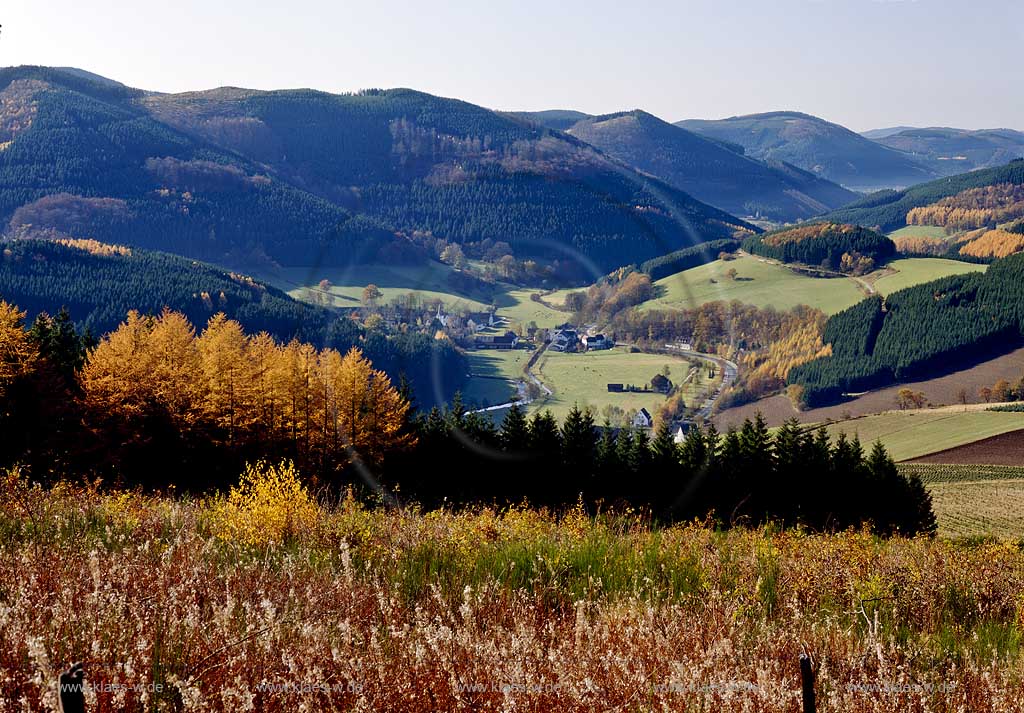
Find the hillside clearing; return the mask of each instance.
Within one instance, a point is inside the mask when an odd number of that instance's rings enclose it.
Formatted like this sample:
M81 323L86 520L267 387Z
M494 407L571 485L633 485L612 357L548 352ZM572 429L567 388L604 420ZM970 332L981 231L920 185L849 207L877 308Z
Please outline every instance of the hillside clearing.
M691 309L707 302L736 300L748 304L785 310L802 304L817 308L829 314L835 313L860 301L866 295L851 278L814 278L799 274L787 268L750 255L744 255L731 260L717 260L658 280L654 284L662 291L661 295L643 304L642 309ZM736 269L736 279L732 279L727 273Z
M418 266L369 265L354 265L342 268L318 266L281 268L259 271L253 275L285 291L295 299L341 308L361 307L362 290L369 284L375 284L383 295L381 301L386 302L411 292L417 293L425 300L441 299L449 309L463 307L468 310L479 311L487 308L490 302L488 296L476 291L466 291L451 287L449 280L456 271L441 263L430 261ZM319 287L322 280L330 282L327 295Z
M886 296L898 290L945 277L972 272L983 272L987 270L987 265L940 258L907 258L891 261L887 267L896 272L887 272L872 283L881 295Z
M945 227L924 225L909 225L893 231L888 234L888 237L895 239L903 237L921 237L946 239L951 237L946 231Z

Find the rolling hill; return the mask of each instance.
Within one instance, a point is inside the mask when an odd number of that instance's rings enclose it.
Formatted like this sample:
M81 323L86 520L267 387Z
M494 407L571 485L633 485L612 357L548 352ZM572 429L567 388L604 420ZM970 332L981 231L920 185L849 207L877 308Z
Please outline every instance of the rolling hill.
M781 111L734 117L720 120L683 120L676 125L699 134L741 145L749 156L759 159L784 161L847 187L861 190L908 186L934 178L937 174L908 155L870 140L839 125L800 112Z
M1003 166L979 170L939 179L900 190L880 191L825 216L826 220L854 223L887 231L895 230L907 226L907 216L914 208L922 208L972 189L1003 185L1024 186L1024 159L1018 159Z
M663 121L644 111L637 110L603 116L584 118L568 128L568 133L645 172L657 177L703 201L738 215L748 215L783 222L806 219L851 202L858 197L853 192L791 165L776 161L766 163L742 155L724 144Z
M789 372L788 382L802 387L804 403L812 407L838 402L846 395L906 381L934 376L1011 351L1021 345L1024 334L1024 293L1020 288L1024 274L1024 253L995 260L986 271L950 276L897 291L882 297L876 295L830 317L824 328L823 340L832 347L832 354L795 367Z
M0 218L10 235L86 237L233 264L275 263L290 265L418 262L438 239L461 243L489 240L508 241L517 254L585 264L591 269L606 270L707 240L757 229L656 179L647 177L576 139L471 104L403 89L335 95L310 90L258 91L229 88L174 95L150 93L95 79L81 72L21 66L0 71Z
M995 167L1024 156L1024 132L1007 129L970 130L944 127L916 128L907 127L892 133L870 137L878 143L911 155L916 160L942 175L951 175L977 169Z

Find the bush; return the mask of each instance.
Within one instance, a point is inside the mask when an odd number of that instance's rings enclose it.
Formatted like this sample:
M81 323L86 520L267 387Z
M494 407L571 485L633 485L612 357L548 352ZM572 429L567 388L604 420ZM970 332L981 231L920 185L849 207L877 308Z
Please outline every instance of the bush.
M302 484L293 463L289 460L275 466L262 460L254 464L248 464L236 487L232 487L228 496L214 506L214 532L220 539L250 545L283 544L312 528L320 514L320 508Z

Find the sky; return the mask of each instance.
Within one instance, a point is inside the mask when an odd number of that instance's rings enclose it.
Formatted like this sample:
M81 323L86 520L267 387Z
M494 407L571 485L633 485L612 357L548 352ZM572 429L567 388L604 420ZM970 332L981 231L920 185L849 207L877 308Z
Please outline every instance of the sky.
M1024 0L529 0L477 2L458 0L292 0L285 2L222 0L177 0L172 3L63 0L5 0L0 7L0 66L35 64L79 67L143 89L175 92L229 85L263 89L309 87L338 93L366 88L409 87L502 110L570 108L594 114L641 108L667 120L711 118L782 109L809 112L858 131L895 125L1024 128L1024 70L1019 49L1024 45Z

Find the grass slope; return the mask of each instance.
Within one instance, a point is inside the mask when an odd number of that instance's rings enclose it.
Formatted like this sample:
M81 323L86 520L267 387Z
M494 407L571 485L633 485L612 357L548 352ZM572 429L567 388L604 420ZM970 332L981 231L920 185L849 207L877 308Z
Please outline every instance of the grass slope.
M892 412L834 423L827 427L833 436L843 432L852 437L855 433L866 447L879 438L897 461L906 460L1015 430L1024 428L1024 413L949 410L915 411Z
M335 267L321 265L258 271L259 277L287 292L297 299L316 301L323 293L318 284L325 279L330 282L329 294L332 298L332 306L341 308L361 306L362 290L369 284L375 284L383 294L382 301L387 302L413 291L426 300L440 299L449 308L464 307L471 310L482 310L490 304L489 296L479 291L465 291L451 286L449 280L455 271L448 266L434 261L426 261L421 266L397 266L376 264Z
M988 265L969 263L940 258L909 258L894 260L887 265L894 273L886 272L874 282L874 287L885 297L895 291L948 276L972 272L984 272Z
M865 294L854 280L847 278L814 278L798 274L788 268L748 255L729 261L718 260L656 281L655 285L664 291L659 297L644 304L643 308L665 308L688 309L707 302L722 300L727 301L735 300L763 307L772 306L778 309L788 309L800 304L809 305L831 314L851 306L864 298ZM737 269L737 280L730 279L726 273L731 269Z

